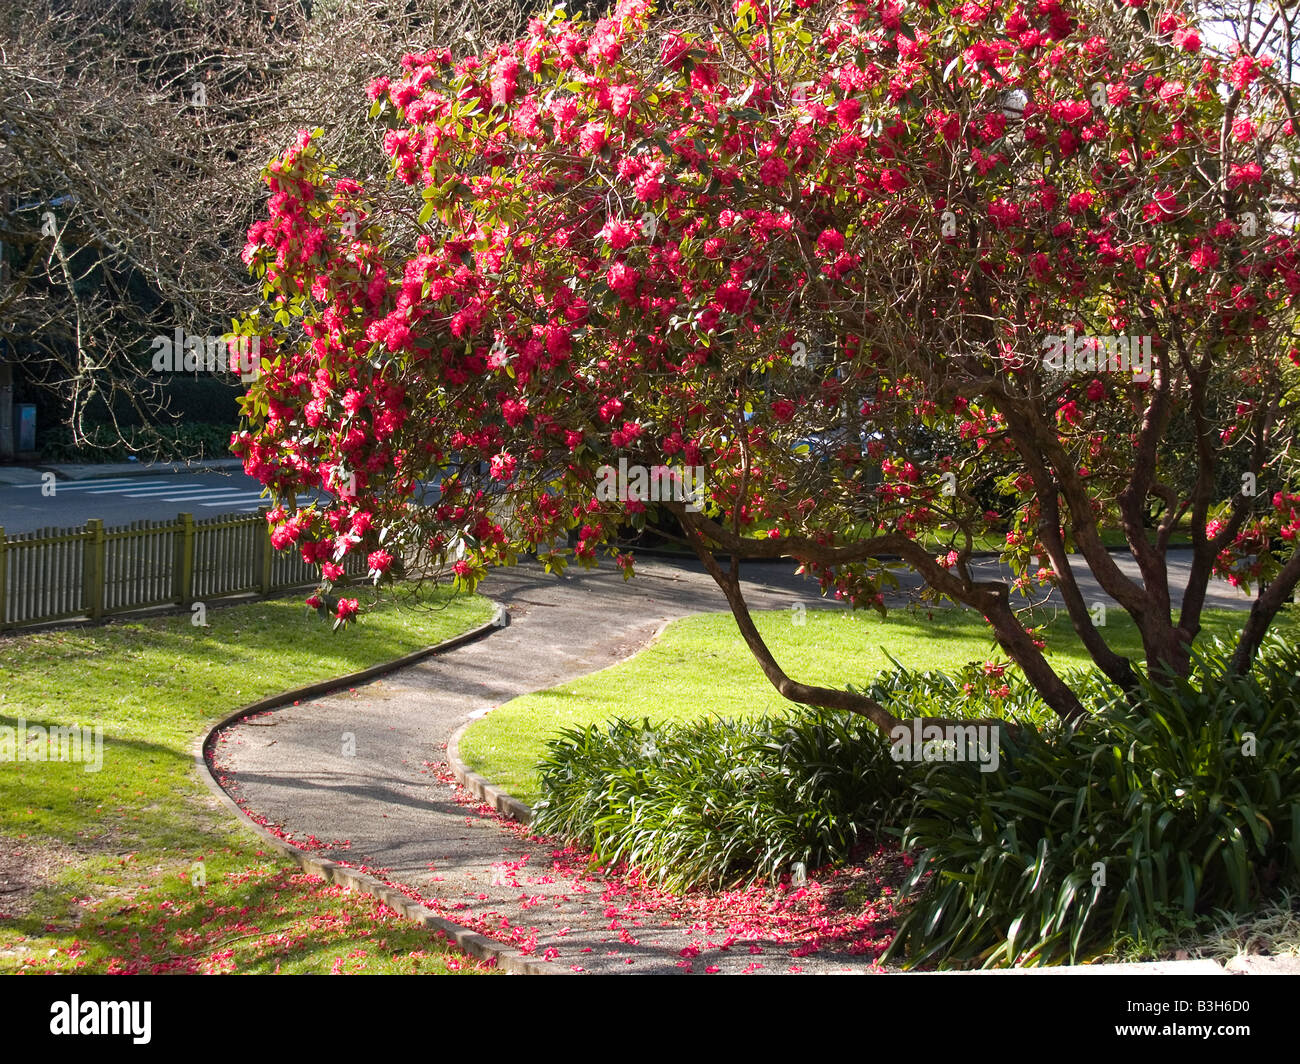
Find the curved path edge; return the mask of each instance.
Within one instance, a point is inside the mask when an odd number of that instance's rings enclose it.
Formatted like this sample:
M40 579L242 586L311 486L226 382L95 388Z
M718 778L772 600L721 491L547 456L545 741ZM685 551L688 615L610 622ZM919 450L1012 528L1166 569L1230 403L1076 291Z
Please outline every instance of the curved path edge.
M454 731L447 742L446 755L449 767L457 781L468 792L500 813L525 825L531 822L533 814L531 807L478 773L469 768L460 755L459 744L465 733L482 718L466 721ZM646 643L622 659L596 671L601 672L629 661L657 642L674 620L665 620L655 631Z
M370 680L483 638L506 625L509 615L502 604L490 599L496 613L491 621L442 642L360 671L271 695L244 705L223 717L194 739L192 750L196 773L216 800L244 826L258 836L267 846L299 867L349 891L367 894L380 900L404 919L445 933L449 941L477 959L495 962L497 969L511 974L562 975L571 973L526 956L494 940L435 915L380 878L328 859L315 857L283 841L249 818L212 774L208 756L219 732L244 718Z
M446 756L450 770L456 779L468 792L500 813L526 825L532 820L533 811L530 806L492 783L485 777L471 770L462 759L459 752L459 743L464 734L475 721L468 721L453 732L447 743Z

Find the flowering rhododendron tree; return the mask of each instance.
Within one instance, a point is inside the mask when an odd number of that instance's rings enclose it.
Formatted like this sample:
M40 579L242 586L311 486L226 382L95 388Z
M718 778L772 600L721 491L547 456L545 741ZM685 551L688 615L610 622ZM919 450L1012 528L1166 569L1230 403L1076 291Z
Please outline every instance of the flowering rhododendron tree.
M703 15L657 16L644 0L621 0L610 16L589 24L552 12L520 39L459 60L444 48L410 56L369 90L392 170L384 187L366 187L330 167L320 135L306 133L268 169L269 216L252 227L244 259L263 281L266 305L240 325L269 349L234 446L249 472L275 490L274 539L337 578L344 553L366 551L373 576L446 564L464 586L534 550L550 569L593 564L620 531L658 505L715 578L762 669L784 697L897 723L875 700L789 679L763 643L741 594L736 556L794 559L852 606L881 608L900 559L938 597L977 609L1044 700L1066 719L1082 710L1022 615L1034 595L1054 587L1085 647L1110 679L1131 690L1135 679L1078 583L1082 565L1136 622L1149 663L1182 672L1215 573L1258 591L1233 666L1243 671L1300 576L1300 490L1289 462L1299 355L1292 339L1300 261L1287 215L1296 130L1286 62L1252 44L1211 55L1183 4L1057 0L747 1ZM704 472L702 496L599 490L614 468ZM1011 580L980 578L971 556L992 535L1004 542ZM1186 587L1171 586L1167 549L1179 530L1192 541ZM1120 532L1137 569L1122 570L1102 536ZM298 509L294 494L323 488L329 501Z

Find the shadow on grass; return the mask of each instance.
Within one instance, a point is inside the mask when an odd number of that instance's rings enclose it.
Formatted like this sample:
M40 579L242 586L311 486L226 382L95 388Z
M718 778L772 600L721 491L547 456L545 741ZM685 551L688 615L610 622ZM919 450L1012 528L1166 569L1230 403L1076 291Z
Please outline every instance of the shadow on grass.
M251 869L234 854L211 859L206 887L158 882L127 898L107 900L82 912L76 925L53 924L38 911L0 922L0 926L39 943L42 955L34 968L66 958L58 970L74 970L75 961L84 953L90 970L103 970L118 958L120 970L146 972L158 970L179 973L202 971L203 962L224 950L235 950L230 959L237 970L300 965L323 973L333 957L359 948L380 949L391 959L404 958L413 951L460 954L430 930L393 916L384 919L380 902L366 895L345 892L301 871L264 864ZM284 936L284 941L260 942L271 934ZM48 958L49 948L59 951L55 958ZM56 885L42 891L51 895L58 889Z

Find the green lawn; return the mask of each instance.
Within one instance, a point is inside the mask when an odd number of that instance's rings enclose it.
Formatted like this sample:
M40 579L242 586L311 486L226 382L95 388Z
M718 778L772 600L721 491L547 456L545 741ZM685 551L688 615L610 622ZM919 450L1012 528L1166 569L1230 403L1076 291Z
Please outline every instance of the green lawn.
M515 699L473 724L461 741L461 754L469 766L530 805L539 798L535 768L547 740L563 728L621 717L637 720L681 720L704 715L737 716L784 711L790 707L765 680L740 636L730 613L687 617L668 626L660 640L631 659L571 683ZM903 664L916 669L950 670L971 661L1006 660L993 642L983 619L970 610L896 611L883 619L875 613L820 610L806 612L806 624L797 626L790 611L756 612L755 621L778 662L790 677L824 686L865 685L879 670L890 667L884 648ZM1063 615L1050 624L1046 641L1054 663L1061 667L1091 665ZM1117 650L1140 658L1140 640L1130 619L1116 608L1109 613L1107 635ZM1203 622L1206 635L1238 632L1245 613L1207 611ZM1296 628L1294 613L1278 622Z
M0 761L0 882L39 875L38 891L0 893L0 971L235 970L243 972L430 971L477 967L431 932L400 920L382 905L293 872L214 804L194 770L190 744L209 724L242 704L294 687L356 671L431 644L489 620L493 611L486 599L425 593L418 607L406 592L337 633L294 598L207 610L208 628L193 627L189 615L0 638L0 725L103 725L103 769L65 762Z

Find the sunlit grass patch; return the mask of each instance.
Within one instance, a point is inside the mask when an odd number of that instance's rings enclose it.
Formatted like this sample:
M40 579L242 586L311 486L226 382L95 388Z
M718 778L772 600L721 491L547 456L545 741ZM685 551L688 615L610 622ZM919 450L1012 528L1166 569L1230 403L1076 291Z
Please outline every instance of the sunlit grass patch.
M737 717L786 711L791 707L764 678L728 613L692 616L672 623L657 642L627 661L551 689L517 698L473 724L461 741L461 753L470 767L529 804L539 799L536 770L546 742L564 728L622 717L629 720L678 721L707 716ZM792 611L759 611L754 614L760 633L787 674L796 680L833 688L864 687L880 670L892 667L887 654L912 669L952 671L969 662L1004 658L982 617L966 609L896 610L884 618L868 611L809 610L800 618ZM1047 622L1046 639L1051 659L1058 668L1089 667L1092 662L1063 615ZM1106 631L1108 642L1119 652L1141 659L1141 641L1130 617L1112 609ZM1203 637L1239 631L1246 614L1219 609L1205 612ZM1293 616L1279 617L1278 624L1296 628Z
M152 970L329 971L341 955L344 971L437 971L469 962L428 931L399 920L383 906L296 874L258 849L254 837L213 806L194 770L190 746L205 727L239 706L283 690L351 673L435 643L491 619L488 600L440 591L422 594L418 605L408 591L364 614L361 623L336 633L295 599L257 602L207 611L207 627L192 626L190 615L26 634L0 640L0 727L83 725L103 728L102 768L74 762L0 761L0 851L51 856L17 898L0 898L0 970ZM372 939L386 946L348 957Z

